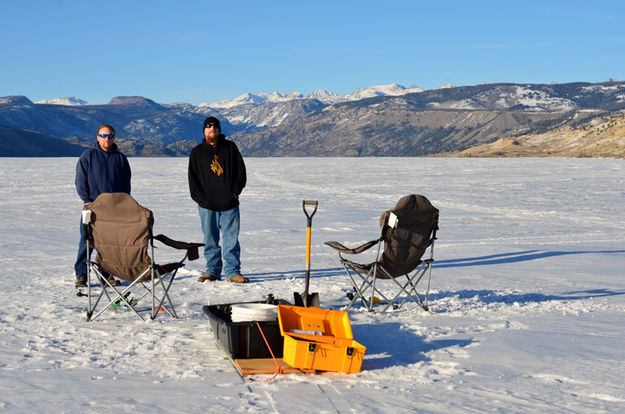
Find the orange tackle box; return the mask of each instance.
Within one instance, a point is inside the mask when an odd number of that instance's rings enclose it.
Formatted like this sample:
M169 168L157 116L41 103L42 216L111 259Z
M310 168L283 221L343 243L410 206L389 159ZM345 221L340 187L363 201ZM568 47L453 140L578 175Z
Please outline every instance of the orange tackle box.
M347 312L322 309L311 307L300 307L285 305L278 305L278 320L281 333L284 337L283 360L292 367L307 370L331 371L349 373L356 373L360 372L366 348L354 340Z

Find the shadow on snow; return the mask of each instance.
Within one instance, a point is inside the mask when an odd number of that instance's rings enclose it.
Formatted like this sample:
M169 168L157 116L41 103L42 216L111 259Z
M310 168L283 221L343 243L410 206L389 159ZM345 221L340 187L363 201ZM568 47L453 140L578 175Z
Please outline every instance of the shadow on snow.
M594 298L621 295L625 294L625 290L618 290L614 291L606 289L596 289L581 291L564 292L558 295L554 295L535 293L504 293L497 291L485 289L481 290L466 289L458 291L442 291L435 293L431 293L429 297L430 301L435 301L439 299L455 297L459 299L468 299L475 298L485 304L491 304L495 303L506 304L517 304L522 305L530 303L538 303L552 301L561 301L584 300ZM444 312L444 309L440 311Z
M435 261L433 268L447 268L492 265L529 261L567 255L592 254L614 254L625 253L625 250L608 250L586 251L550 251L531 250L527 251L505 253L485 256Z
M527 251L514 252L483 256L464 258L440 260L434 260L433 269L440 268L468 267L473 266L483 266L530 261L568 255L591 254L624 254L625 250L567 251L550 251L531 250ZM254 282L258 282L285 279L300 278L305 278L305 269L276 272L267 272L253 273L245 274ZM310 278L315 278L332 277L342 275L345 270L341 267L333 268L311 269L310 274Z
M396 366L404 366L430 360L426 353L432 351L456 346L463 348L475 342L470 339L442 339L427 341L424 336L418 335L406 329L399 322L386 323L364 324L352 326L355 338L367 348L362 368L366 370L375 370L388 368ZM392 341L388 341L390 332L392 332Z

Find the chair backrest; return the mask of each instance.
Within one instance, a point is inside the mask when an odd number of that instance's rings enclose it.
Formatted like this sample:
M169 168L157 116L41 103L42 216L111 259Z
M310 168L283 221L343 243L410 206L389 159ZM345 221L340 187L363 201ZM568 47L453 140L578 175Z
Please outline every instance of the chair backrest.
M96 261L104 270L121 279L131 282L152 266L148 250L153 220L152 212L139 204L127 193L102 193L87 207L92 211L91 218L91 228L94 246L97 251Z
M382 235L384 242L384 251L380 261L393 278L410 272L421 262L421 258L435 236L438 225L439 210L434 207L425 196L412 194L402 197L393 209L385 211L380 218L380 224L382 228ZM397 216L398 221L395 227L391 227L387 223L392 212Z

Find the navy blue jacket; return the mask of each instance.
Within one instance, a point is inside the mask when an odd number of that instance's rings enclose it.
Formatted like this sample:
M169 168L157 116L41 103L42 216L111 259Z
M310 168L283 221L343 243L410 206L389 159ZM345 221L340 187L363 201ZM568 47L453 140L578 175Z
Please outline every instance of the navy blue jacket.
M131 170L127 159L125 155L119 152L116 144L111 150L107 151L102 150L96 141L95 147L84 152L79 159L76 168L76 174L75 183L78 194L84 203L88 203L93 201L102 193L106 193L121 192L130 194L131 188Z

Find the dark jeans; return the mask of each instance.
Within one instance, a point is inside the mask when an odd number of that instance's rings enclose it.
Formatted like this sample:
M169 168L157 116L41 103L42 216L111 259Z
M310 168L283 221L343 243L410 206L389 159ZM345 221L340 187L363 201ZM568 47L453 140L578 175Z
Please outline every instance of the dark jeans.
M80 225L80 239L78 247L78 252L75 264L74 266L76 278L81 277L86 277L87 273L86 265L87 259L87 249L86 244L84 240L84 231L81 216Z
M87 263L86 263L88 259L87 254L87 247L84 238L85 234L81 216L80 229L80 241L78 247L78 251L76 261L74 266L76 278L82 277L87 278ZM102 275L108 279L112 276L107 272L101 269Z

